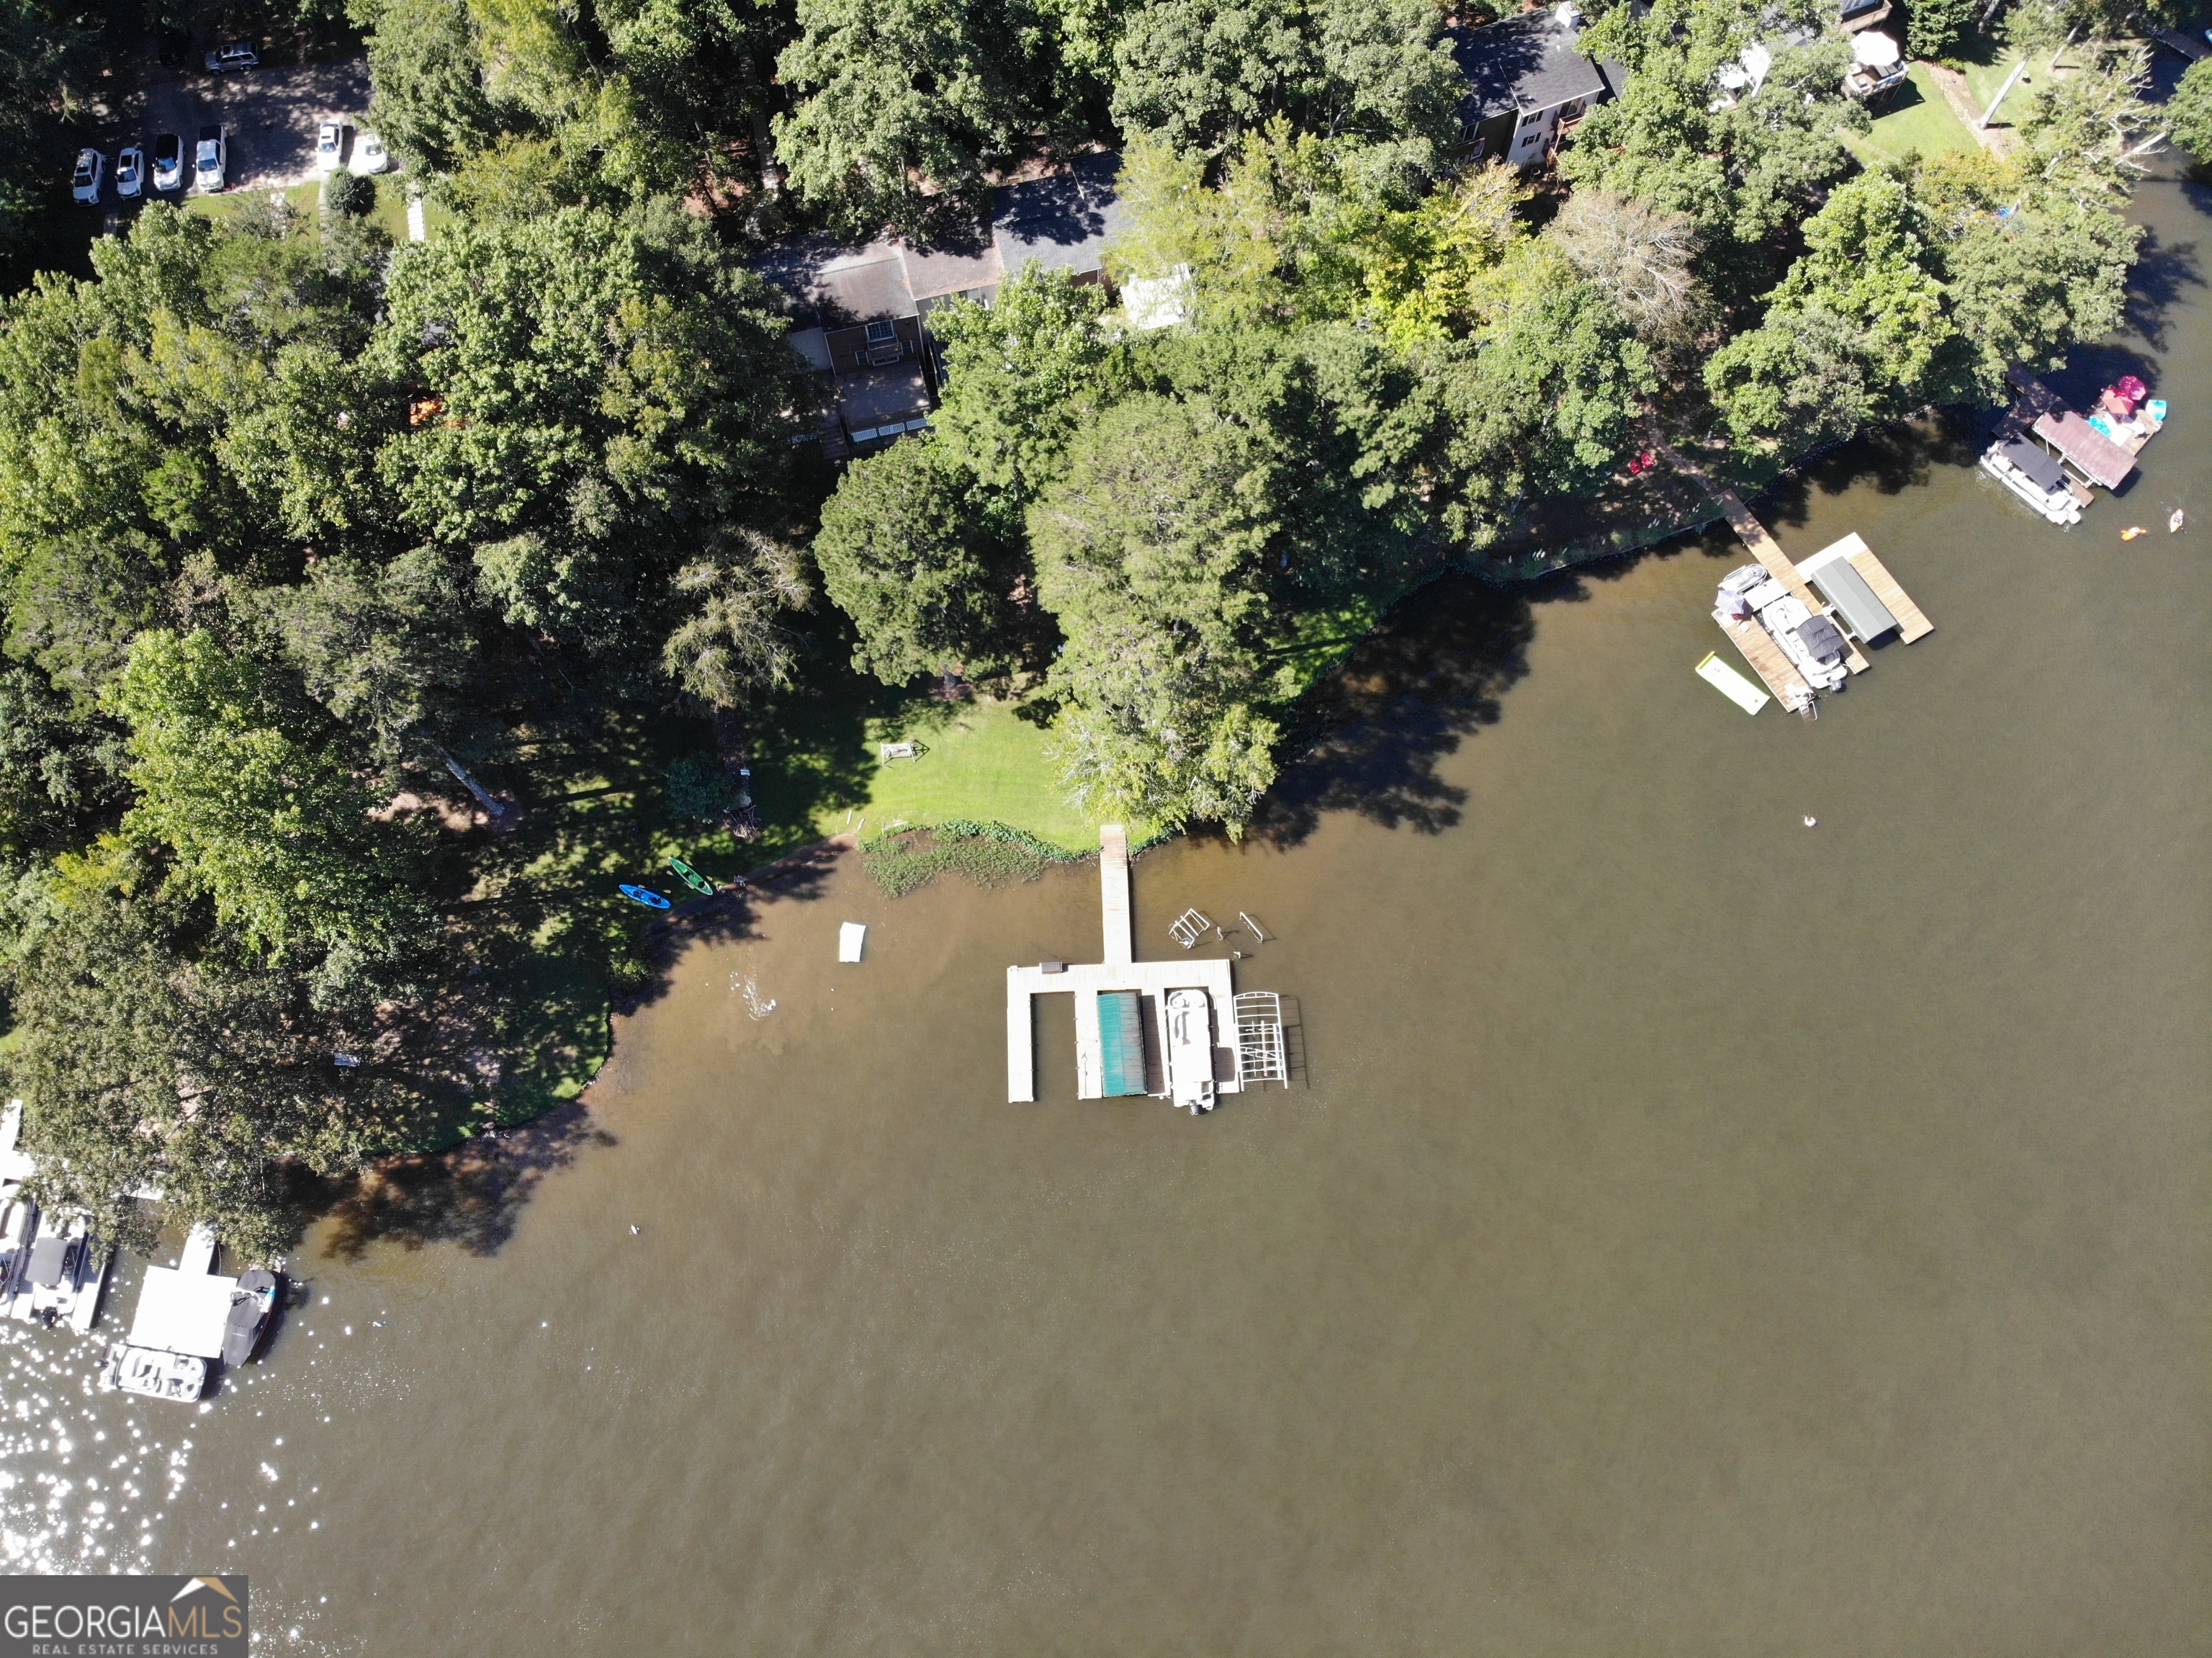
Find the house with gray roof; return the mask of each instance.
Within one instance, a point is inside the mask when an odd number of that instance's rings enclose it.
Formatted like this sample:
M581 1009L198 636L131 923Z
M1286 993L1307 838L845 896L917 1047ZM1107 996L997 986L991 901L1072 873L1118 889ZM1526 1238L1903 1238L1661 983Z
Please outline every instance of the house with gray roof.
M1102 281L1103 245L1123 221L1115 187L1121 158L1115 152L1084 155L1060 172L995 188L988 218L927 246L885 238L859 247L807 237L781 245L757 261L754 269L785 296L793 347L830 381L836 412L819 435L832 460L881 446L927 426L940 373L927 320L932 309L962 297L989 305L1005 277L1032 264L1069 271L1078 281Z
M1525 169L1547 162L1564 128L1591 106L1614 95L1626 76L1617 64L1601 64L1580 52L1581 15L1571 0L1554 7L1517 14L1486 25L1448 30L1444 37L1468 86L1460 114L1468 152L1475 158L1502 160Z

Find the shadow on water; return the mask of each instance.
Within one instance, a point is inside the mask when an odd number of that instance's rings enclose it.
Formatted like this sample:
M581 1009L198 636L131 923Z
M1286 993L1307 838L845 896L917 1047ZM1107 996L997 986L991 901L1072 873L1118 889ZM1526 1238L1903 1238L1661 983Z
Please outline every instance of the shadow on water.
M1443 578L1400 602L1374 633L1302 699L1293 728L1305 744L1262 802L1249 832L1273 845L1292 845L1311 835L1324 812L1351 811L1386 826L1438 833L1459 821L1467 791L1442 780L1436 768L1468 735L1500 718L1504 690L1526 674L1526 650L1534 632L1531 602L1543 595L1537 586L1504 590L1466 576Z
M356 1260L377 1242L394 1242L410 1249L451 1242L477 1255L495 1254L512 1237L520 1210L546 1177L573 1164L585 1149L617 1144L613 1137L592 1124L586 1106L573 1101L503 1134L479 1136L447 1152L391 1160L346 1186L303 1179L297 1195L331 1223L319 1251L325 1259Z

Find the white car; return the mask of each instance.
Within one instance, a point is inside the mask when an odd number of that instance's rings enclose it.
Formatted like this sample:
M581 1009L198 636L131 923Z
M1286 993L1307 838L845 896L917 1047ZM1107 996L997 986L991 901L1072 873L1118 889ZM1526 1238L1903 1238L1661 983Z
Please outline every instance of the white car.
M314 164L317 171L325 174L331 173L337 169L343 157L345 128L343 123L336 120L325 120L319 125Z
M363 131L356 133L349 165L350 171L357 175L370 176L387 172L392 165L390 157L381 139L374 133Z
M180 136L173 133L158 135L154 143L152 185L155 192L179 192L183 188L183 155Z
M114 178L115 192L119 198L136 198L144 192L146 174L145 155L142 148L135 144L123 149L118 155Z
M104 157L100 151L88 148L78 151L72 181L72 194L74 202L90 204L98 203L105 169Z
M222 192L227 186L227 141L223 128L218 125L201 127L195 154L194 183L202 191Z

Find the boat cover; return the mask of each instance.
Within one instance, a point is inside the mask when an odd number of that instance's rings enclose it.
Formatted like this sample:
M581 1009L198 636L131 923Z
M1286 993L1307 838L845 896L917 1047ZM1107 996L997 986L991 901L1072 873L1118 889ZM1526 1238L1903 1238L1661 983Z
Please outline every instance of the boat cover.
M1817 568L1809 580L1842 615L1854 634L1863 640L1871 640L1897 625L1895 619L1858 572L1846 559L1839 558Z
M54 1288L60 1284L65 1275L69 1263L70 1240L62 1236L51 1234L39 1239L33 1245L29 1258L28 1279L33 1285L40 1288Z
M1102 1052L1103 1094L1107 1097L1140 1095L1146 1092L1144 1057L1141 1009L1139 993L1134 991L1101 991L1097 998Z
M2046 492L2056 493L2063 489L2063 469L2056 459L2035 445L2021 439L2012 439L1999 445L1999 452L2002 458Z
M1840 659L1845 653L1845 643L1840 632L1826 617L1816 615L1809 617L1796 627L1798 637L1815 661L1830 661Z

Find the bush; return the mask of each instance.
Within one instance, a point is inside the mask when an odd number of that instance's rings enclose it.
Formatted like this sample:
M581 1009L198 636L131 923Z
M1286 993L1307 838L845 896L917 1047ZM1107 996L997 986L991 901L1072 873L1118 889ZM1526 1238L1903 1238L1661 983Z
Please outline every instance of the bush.
M372 179L346 172L332 174L325 181L322 194L324 206L330 213L356 218L365 216L374 208L376 198L376 186Z
M890 896L897 897L928 883L940 874L957 873L983 887L1036 879L1049 864L1076 862L1082 855L1068 852L1021 830L1001 824L952 820L927 828L916 827L884 832L861 843L864 867Z
M665 776L670 811L677 820L709 823L720 821L736 808L737 802L726 772L714 756L702 753L682 756L670 765Z

